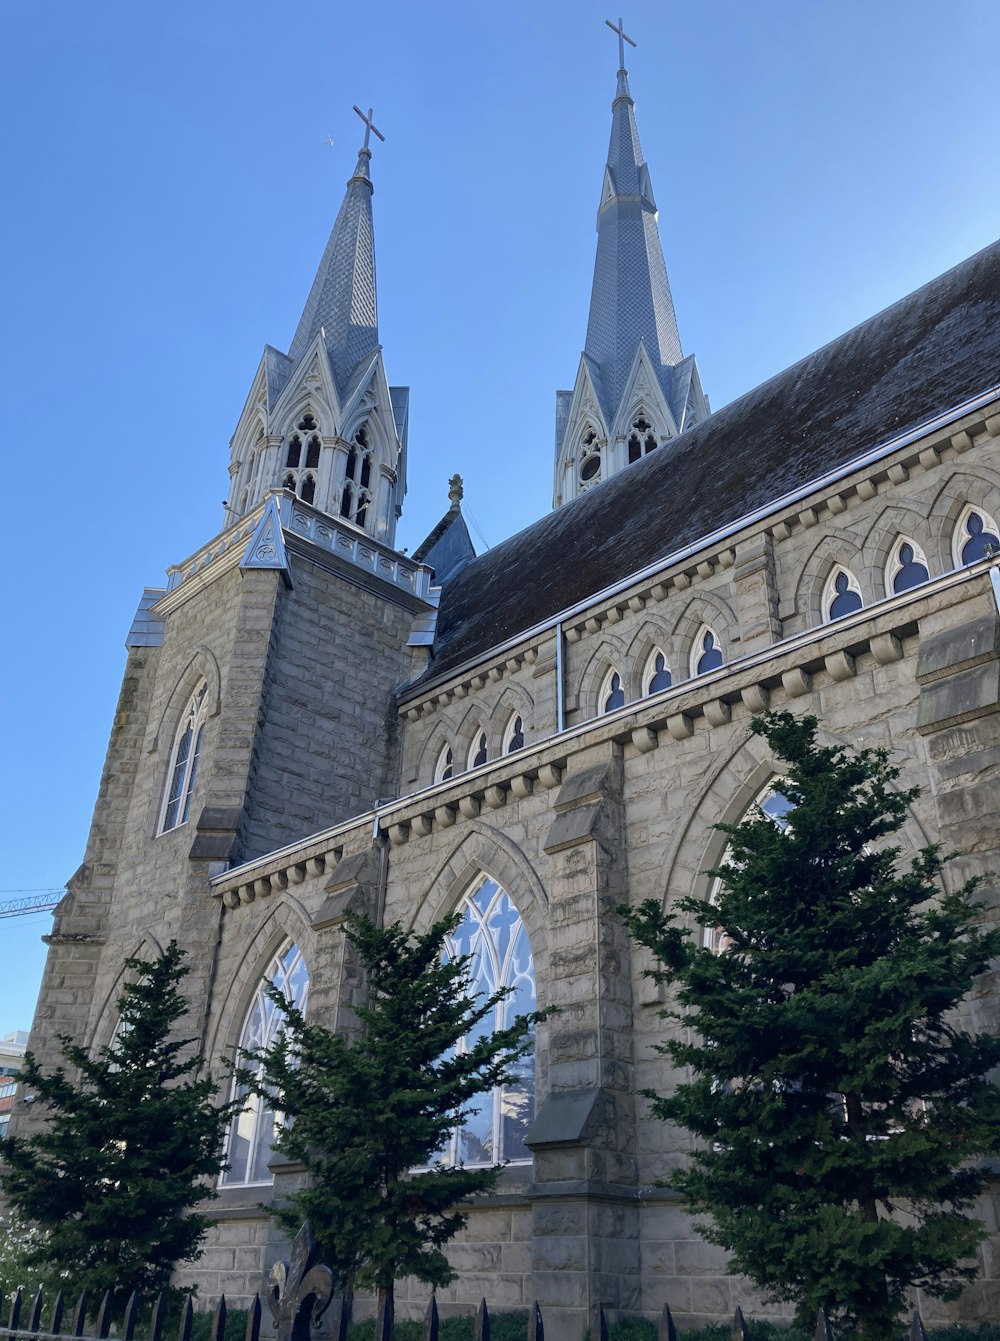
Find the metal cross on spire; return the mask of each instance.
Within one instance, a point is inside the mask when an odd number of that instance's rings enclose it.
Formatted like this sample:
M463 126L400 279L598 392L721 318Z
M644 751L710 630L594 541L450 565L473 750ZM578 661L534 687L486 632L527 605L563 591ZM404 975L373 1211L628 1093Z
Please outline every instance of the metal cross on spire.
M634 48L637 46L636 42L624 32L622 17L619 17L617 26L609 20L605 21L607 26L618 35L619 43L619 69L625 69L624 43L627 42Z
M363 148L368 151L369 147L370 132L373 132L381 141L385 142L385 136L377 129L372 120L373 110L370 106L366 115L357 105L353 105L353 110L359 116L366 126Z

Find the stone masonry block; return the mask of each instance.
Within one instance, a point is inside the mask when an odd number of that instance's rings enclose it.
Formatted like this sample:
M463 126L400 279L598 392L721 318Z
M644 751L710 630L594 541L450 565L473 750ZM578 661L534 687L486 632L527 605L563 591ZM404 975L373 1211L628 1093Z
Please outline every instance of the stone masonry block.
M997 712L1000 702L1000 662L993 660L950 676L924 684L921 688L916 727L921 734L937 731Z

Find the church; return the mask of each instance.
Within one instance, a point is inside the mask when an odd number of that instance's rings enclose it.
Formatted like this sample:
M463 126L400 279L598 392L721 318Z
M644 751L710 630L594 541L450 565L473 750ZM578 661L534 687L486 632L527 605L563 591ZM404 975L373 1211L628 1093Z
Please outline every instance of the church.
M232 436L225 527L140 597L87 848L56 915L31 1045L44 1066L56 1063L61 1032L95 1048L110 1042L126 956L153 956L174 937L189 955L190 1025L217 1075L236 1047L264 1045L277 1025L263 988L271 980L330 1028L348 1028L359 985L340 927L349 909L419 930L457 912L456 946L473 953L480 985L512 987L509 1011L556 1005L516 1083L491 1093L445 1153L468 1164L507 1162L496 1194L476 1205L450 1252L459 1279L437 1296L443 1312L540 1306L552 1336L577 1341L598 1301L613 1315L672 1311L679 1325L768 1312L658 1183L690 1150L689 1136L649 1117L638 1091L669 1087L657 993L613 909L619 902L706 896L725 841L714 826L769 807L777 764L748 724L766 706L818 716L825 742L886 747L906 787L921 787L902 838L913 851L933 840L958 853L949 881L1000 870L1000 245L996 244L714 413L693 355L684 353L660 240L652 173L642 153L621 32L609 151L600 181L595 269L583 351L571 388L556 392L552 512L480 556L470 542L457 475L442 520L412 555L395 548L407 483L409 393L379 341L373 215L373 117L366 113L357 161L287 352L267 344ZM204 1301L244 1302L286 1246L260 1205L286 1196L303 1173L273 1153L274 1115L254 1099L232 1124L206 1252L186 1273ZM921 1300L925 1319L996 1317L1000 1299L997 1211L989 1204L980 1278L950 1307ZM998 1027L996 982L967 1004L974 1027ZM401 1282L399 1315L422 1314L428 1290Z

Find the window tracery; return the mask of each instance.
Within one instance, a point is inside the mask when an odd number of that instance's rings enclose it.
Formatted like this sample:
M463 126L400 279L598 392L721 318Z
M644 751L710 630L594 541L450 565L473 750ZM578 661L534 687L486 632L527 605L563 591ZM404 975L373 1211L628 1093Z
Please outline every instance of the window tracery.
M284 463L285 471L282 480L282 487L295 493L307 503L312 503L315 497L316 481L315 471L319 468L322 443L317 431L317 423L313 414L307 411L297 423L296 430L288 439Z
M600 696L601 712L606 714L625 706L625 694L621 674L613 667L607 674L603 683Z
M641 414L632 422L630 435L628 441L628 460L630 464L640 460L643 455L651 452L659 445L651 423Z
M578 465L579 481L585 486L596 482L600 479L602 462L601 455L601 443L597 431L592 426L588 426L582 436Z
M1000 532L995 521L984 511L968 507L964 512L956 529L954 545L956 567L967 565L988 557L1000 550Z
M692 675L704 674L719 668L723 665L723 656L716 633L708 626L703 626L695 640L692 652Z
M340 515L360 527L365 527L372 499L371 486L373 459L367 426L363 424L358 429L348 453L343 490L341 496Z
M468 761L468 768L474 768L480 766L488 762L488 739L485 731L481 730L476 733L469 752Z
M892 549L889 561L887 587L890 594L897 594L926 582L930 578L925 554L913 541L901 536Z
M440 752L435 766L434 781L438 783L452 779L454 775L454 754L450 745L445 745Z
M163 833L178 827L187 821L197 778L208 712L208 683L202 680L190 699L174 738L162 807L158 832Z
M520 714L514 714L509 720L504 732L502 753L507 754L523 748L524 742L523 720Z
M220 1179L221 1184L229 1186L271 1183L274 1179L268 1167L281 1117L263 1098L249 1092L245 1085L234 1081L232 1097L244 1102L243 1110L232 1119L227 1136L226 1161L229 1166ZM309 975L303 956L296 944L288 940L275 956L256 990L241 1031L238 1046L241 1054L247 1051L268 1048L283 1031L285 1014L267 995L267 986L272 983L298 1010L305 1013L308 1005ZM259 1065L254 1068L260 1074Z
M672 686L672 676L666 661L665 654L657 647L650 654L647 660L643 676L643 689L644 695L653 695Z
M863 601L859 585L853 575L847 569L838 566L833 571L827 581L824 593L823 605L824 619L830 621L836 620L861 609L863 605Z
M506 1028L517 1015L530 1013L536 1008L535 975L529 937L519 912L506 890L488 875L478 877L459 905L460 923L446 940L445 951L448 956L471 955L472 994L488 996L504 986L512 989L510 996L496 1006L492 1020L482 1022L458 1047L463 1051L474 1044L479 1033ZM445 1163L472 1166L507 1161L528 1161L532 1157L523 1140L534 1115L534 1055L530 1052L515 1065L516 1080L472 1101L480 1106L470 1113L463 1126L454 1132L441 1156Z

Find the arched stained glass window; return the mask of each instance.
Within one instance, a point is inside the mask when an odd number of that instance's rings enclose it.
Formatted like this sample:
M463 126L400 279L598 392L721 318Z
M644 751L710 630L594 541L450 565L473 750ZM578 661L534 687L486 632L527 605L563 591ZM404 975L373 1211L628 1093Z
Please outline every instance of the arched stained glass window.
M751 804L745 816L767 819L783 831L789 828L792 804L768 783ZM716 953L722 953L731 943L721 927L704 927L704 946ZM721 886L721 881L717 876L713 882L709 897L711 903L717 902ZM722 866L733 865L732 849L727 847L718 865Z
M692 658L693 664L692 673L696 675L704 674L723 666L723 657L715 632L709 628L704 627L695 642Z
M446 744L439 753L435 769L434 782L441 782L452 779L454 772L454 757L452 747Z
M979 510L967 509L961 520L956 537L956 565L971 564L996 552L1000 547L1000 539L996 524L986 513Z
M889 579L887 585L891 594L898 594L926 582L929 576L926 558L921 549L913 542L901 536L897 541L891 553L888 568Z
M513 714L506 726L503 739L503 753L510 753L523 748L524 742L523 720L520 714Z
M644 693L649 696L672 686L672 677L663 652L656 648L648 658L644 672L643 681Z
M471 769L485 764L488 760L488 739L485 731L478 731L475 736L469 752L468 765Z
M464 1050L474 1044L477 1036L503 1028L518 1015L535 1010L535 975L529 938L518 911L508 893L491 876L479 876L458 907L462 920L445 944L447 956L470 955L474 992L487 997L503 986L514 990L460 1045ZM500 1087L472 1101L478 1107L452 1135L442 1158L448 1164L483 1165L505 1160L524 1161L531 1159L523 1138L534 1116L534 1058L531 1052L517 1064L517 1081Z
M207 712L208 685L203 680L189 701L174 740L158 831L162 833L179 826L188 820L203 745Z
M861 609L863 602L859 586L855 578L845 568L837 568L832 573L825 589L823 606L825 619L833 621Z
M226 1160L229 1167L221 1175L221 1183L228 1186L271 1183L274 1179L268 1167L281 1117L260 1096L249 1094L245 1085L234 1082L232 1097L244 1102L243 1110L231 1121L227 1139ZM305 1013L308 1003L309 978L305 962L297 946L289 940L275 956L256 991L241 1032L238 1046L241 1052L268 1048L281 1031L285 1016L266 994L267 983L273 983L297 1009Z
M625 695L621 677L617 670L612 670L608 674L603 685L601 695L601 713L609 713L625 705Z

